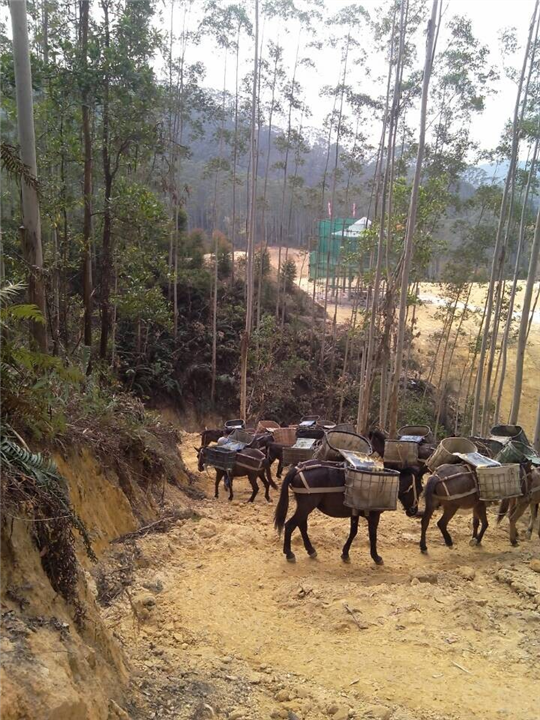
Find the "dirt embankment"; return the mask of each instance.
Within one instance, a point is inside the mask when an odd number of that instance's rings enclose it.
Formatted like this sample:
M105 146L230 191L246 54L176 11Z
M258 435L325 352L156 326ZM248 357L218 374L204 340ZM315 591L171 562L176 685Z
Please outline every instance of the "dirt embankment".
M379 548L386 565L375 568L369 557L365 524L352 548L352 565L343 565L338 557L347 533L347 522L312 514L309 534L320 555L314 562L305 555L297 532L295 542L298 564L286 564L273 525L273 508L259 495L253 505L246 504L249 484L240 478L235 481L235 501L228 503L222 487L220 500L213 499L213 479L204 473L199 481L209 498L193 502L194 515L177 523L166 535L150 536L137 542L143 566L136 571L130 597L119 596L103 613L130 657L132 669L132 704L128 708L131 718L261 720L271 718L314 720L356 718L392 720L537 720L540 644L540 607L539 538L512 549L508 543L507 526L496 528L493 513L483 548L469 547L470 515L458 515L450 525L457 547L447 550L434 522L429 531L429 556L418 551L419 522L399 512L385 514L381 520ZM183 446L187 464L195 472L197 436L186 435Z
M45 572L31 536L31 523L21 510L20 516L5 516L2 526L2 576L1 580L2 630L1 710L3 720L117 720L128 717L124 710L130 674L128 657L114 636L114 629L104 624L96 598L100 570L85 555L81 541L77 537L78 555L83 569L78 584L80 598L86 616L81 629L74 620L74 609L55 593ZM111 469L114 462L103 462L86 449L55 457L60 471L68 481L72 504L89 531L94 551L100 559L115 538L135 530L141 523L156 517L160 511L152 483L141 483L143 468L125 464L122 472ZM186 497L179 491L167 486L166 493L176 508L186 504ZM179 472L178 482L187 481Z

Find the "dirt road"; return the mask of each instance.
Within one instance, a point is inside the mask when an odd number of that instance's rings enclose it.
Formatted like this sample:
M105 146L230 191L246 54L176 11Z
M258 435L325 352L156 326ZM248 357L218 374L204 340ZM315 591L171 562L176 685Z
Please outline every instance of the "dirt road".
M493 516L482 548L469 547L469 515L457 516L451 526L457 547L447 550L435 524L430 527L428 557L418 551L419 523L400 512L384 514L381 520L379 550L386 564L377 568L370 561L365 523L353 547L351 566L340 563L340 550L347 534L347 522L313 514L309 530L319 559L309 560L296 536L297 564L286 564L272 524L274 505L268 505L260 493L253 505L247 505L248 481L235 480L235 500L229 504L224 494L214 501L212 478L202 474L199 484L209 498L194 501L195 517L177 523L167 534L150 536L137 542L139 557L135 586L106 611L107 621L125 646L134 670L132 719L207 718L251 719L284 718L306 720L358 718L390 720L537 720L540 679L540 577L531 561L540 557L540 539L524 540L518 549L509 546L506 525L497 529ZM183 453L189 467L196 470L195 446L198 436L184 436Z

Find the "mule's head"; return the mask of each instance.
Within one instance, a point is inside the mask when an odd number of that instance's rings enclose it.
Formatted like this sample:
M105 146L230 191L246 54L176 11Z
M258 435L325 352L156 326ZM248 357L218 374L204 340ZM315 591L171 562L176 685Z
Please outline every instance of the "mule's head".
M423 489L421 479L414 473L410 470L405 470L400 472L398 497L405 510L407 516L412 517L418 515L418 509L419 499Z
M198 463L198 471L203 473L204 469L204 455L203 451L204 447L201 447L197 448L193 448L195 449L197 453Z
M375 428L370 430L368 434L368 438L372 445L373 449L381 458L384 457L386 434L381 429Z

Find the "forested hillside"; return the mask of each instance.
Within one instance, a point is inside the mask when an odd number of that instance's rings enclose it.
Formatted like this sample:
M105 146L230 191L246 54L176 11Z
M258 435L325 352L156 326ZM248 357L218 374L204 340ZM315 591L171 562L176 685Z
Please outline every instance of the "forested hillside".
M389 3L372 15L356 4L334 10L316 2L244 4L172 2L165 8L149 0L70 3L47 0L26 5L30 45L26 59L23 27L13 25L3 56L3 279L18 286L5 288L5 303L22 303L26 285L29 304L10 311L5 360L30 393L36 379L74 366L84 376L121 384L144 397L233 412L248 370L249 402L242 412L286 412L286 398L306 388L320 410L369 422L395 425L402 365L416 362L408 347L414 335L413 300L419 281L435 277L446 284L451 297L465 298L472 281L486 281L494 254L484 327L479 329L480 371L487 359L492 367L498 347L489 337L511 339L512 294L527 271L535 278L534 251L529 262L537 189L538 107L537 17L535 13L520 69L517 40L510 31L503 36L508 72L517 85L517 102L513 122L501 118L501 143L488 157L508 170L506 180L470 169L488 152L472 139L471 124L498 83L492 54L477 38L468 18L436 15L430 26L433 58L422 50L429 10L425 2ZM294 288L296 268L288 261L288 247L317 248L317 220L354 214L371 218L372 225L349 255L358 259L357 287L368 289L368 306L355 308L349 330L336 324L337 295L326 278L314 283L324 290L323 312ZM329 51L333 51L335 82L320 89L330 108L322 126L311 125L317 101L301 83ZM487 388L476 382L474 418L498 396L488 368ZM217 61L223 70L223 88L209 86L206 77ZM20 358L27 314L36 345ZM270 267L265 247L280 246L278 275ZM450 330L460 313L449 299ZM357 37L370 35L371 55ZM248 353L240 364L241 345ZM212 55L200 60L205 47Z

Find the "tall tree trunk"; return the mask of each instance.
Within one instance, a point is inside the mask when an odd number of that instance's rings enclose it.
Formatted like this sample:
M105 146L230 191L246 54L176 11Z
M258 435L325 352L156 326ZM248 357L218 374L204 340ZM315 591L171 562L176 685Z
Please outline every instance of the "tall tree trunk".
M516 424L518 420L522 391L524 363L531 302L537 270L540 251L540 209L537 216L534 238L531 249L530 261L520 323L516 360L516 369L514 389L510 419L510 424Z
M533 441L533 446L536 451L540 454L540 398L539 398L537 414L534 434Z
M485 361L489 340L493 306L495 285L497 280L501 275L501 268L504 258L503 231L505 226L509 193L516 169L520 136L520 108L522 103L522 92L539 4L539 0L536 0L533 17L530 25L529 34L519 81L513 120L512 143L509 167L502 198L491 271L491 275L487 298L486 317L478 366L473 411L471 425L471 434L475 435L478 428L481 409L480 399L482 390Z
M414 234L416 227L416 218L425 142L428 94L433 61L434 42L436 30L438 0L433 0L431 18L427 27L426 54L423 82L422 95L419 139L414 179L410 202L404 250L404 258L401 279L400 305L394 374L391 390L389 412L389 428L391 436L395 434L397 427L397 419L399 390L403 367L403 357L409 278L414 246Z
M21 160L28 167L31 174L37 179L37 166L33 110L32 81L28 33L26 0L10 0L9 4L12 25L14 69L15 76L18 132ZM21 184L22 198L22 219L24 230L21 234L23 256L28 268L28 293L30 303L34 304L41 310L45 323L31 323L30 329L32 341L43 352L47 352L46 307L45 285L43 275L43 258L39 201L36 187L23 180Z
M83 185L84 201L83 241L82 262L83 292L84 318L83 322L84 330L83 335L84 343L91 351L92 341L93 289L91 244L92 226L92 146L90 124L89 83L87 75L88 59L88 42L89 8L90 0L81 0L81 56L83 70L81 80L82 116L82 123L84 154L84 181ZM87 367L91 369L91 362Z
M240 410L242 419L247 422L247 378L249 347L253 316L253 301L254 289L253 266L254 242L256 211L256 157L257 149L256 144L257 122L257 96L259 61L258 55L259 47L259 0L255 0L255 26L254 49L254 65L252 91L251 136L251 183L249 214L249 224L246 263L246 291L247 295L246 312L246 322L241 344L241 377Z
M233 149L232 202L231 237L231 286L235 285L235 254L236 232L236 199L237 195L236 191L237 177L238 145L238 136L239 80L239 48L241 27L239 22L237 37L236 50L235 83L235 100L234 123Z
M111 205L113 178L111 166L109 128L110 119L109 114L109 70L107 66L105 74L105 82L103 100L102 154L104 183L104 211L102 243L101 282L101 326L100 349L100 359L106 359L111 325L110 290L111 284L111 275L113 263L112 240L112 222ZM105 19L105 47L110 48L109 15L109 9L108 0L104 0L102 5Z

